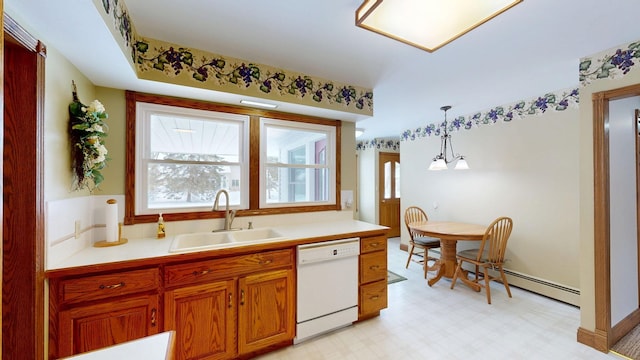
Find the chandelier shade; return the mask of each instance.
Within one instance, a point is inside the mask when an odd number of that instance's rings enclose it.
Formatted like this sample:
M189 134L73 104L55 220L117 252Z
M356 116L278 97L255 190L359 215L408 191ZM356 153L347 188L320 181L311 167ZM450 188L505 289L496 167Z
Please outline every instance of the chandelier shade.
M452 137L449 133L446 113L452 106L442 106L440 109L444 111L444 121L441 126L442 130L441 140L440 153L434 157L428 169L431 170L444 170L448 169L448 164L457 160L454 170L466 170L470 168L464 156L454 152L452 142Z
M405 43L429 52L432 52L454 40L521 2L521 0L382 0L365 0L356 11L356 22L357 26Z

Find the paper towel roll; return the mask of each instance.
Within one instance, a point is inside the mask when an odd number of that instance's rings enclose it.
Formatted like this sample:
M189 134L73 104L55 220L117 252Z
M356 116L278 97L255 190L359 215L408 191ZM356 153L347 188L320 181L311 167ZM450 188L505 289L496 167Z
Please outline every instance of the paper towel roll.
M119 241L118 237L118 207L115 199L107 199L107 204L105 212L106 236L106 242L115 242Z

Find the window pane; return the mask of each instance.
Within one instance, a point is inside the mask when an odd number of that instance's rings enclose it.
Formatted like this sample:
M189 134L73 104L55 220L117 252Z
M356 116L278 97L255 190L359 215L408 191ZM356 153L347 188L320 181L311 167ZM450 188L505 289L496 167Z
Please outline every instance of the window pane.
M241 123L207 119L202 119L185 116L158 114L150 115L150 146L151 158L159 159L157 153L176 154L192 154L188 160L194 161L221 161L238 162L241 153L240 146ZM213 160L206 155L216 156Z
M266 129L268 163L311 165L312 164L322 164L326 163L326 159L314 155L323 148L322 144L326 144L327 138L327 134L322 132L317 132L309 130L298 130L289 128L273 126L268 126Z
M266 176L266 200L268 204L307 202L325 202L329 200L329 173L328 169L313 169L278 167L267 167ZM281 179L287 179L286 183L282 182Z
M216 192L221 189L228 189L231 206L240 205L240 166L229 166L207 165L164 163L149 163L148 168L148 184L149 188L148 205L149 209L176 208L212 206Z
M140 116L136 126L136 142L137 164L142 171L136 175L136 214L207 211L211 209L216 193L223 188L230 194L229 205L240 209L248 207L248 164L246 134L249 116L145 103L137 103L136 110Z
M399 162L395 162L395 198L399 199L401 197L400 192L400 164Z
M384 199L388 199L391 198L391 163L389 162L385 162L384 165L384 196L383 194Z

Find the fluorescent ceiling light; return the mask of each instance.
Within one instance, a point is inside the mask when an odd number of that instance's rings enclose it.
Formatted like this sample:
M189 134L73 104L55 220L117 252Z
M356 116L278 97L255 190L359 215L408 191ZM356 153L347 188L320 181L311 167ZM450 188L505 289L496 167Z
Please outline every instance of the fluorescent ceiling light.
M521 0L398 0L365 0L356 12L356 25L363 28L430 52L434 51L521 2Z
M179 128L173 128L174 131L180 133L192 133L195 131L191 129Z
M259 102L255 101L247 100L240 100L240 103L243 104L252 106L256 106L266 108L273 109L277 108L277 105L273 104Z
M362 128L356 128L355 131L355 137L357 138L361 136L366 131Z

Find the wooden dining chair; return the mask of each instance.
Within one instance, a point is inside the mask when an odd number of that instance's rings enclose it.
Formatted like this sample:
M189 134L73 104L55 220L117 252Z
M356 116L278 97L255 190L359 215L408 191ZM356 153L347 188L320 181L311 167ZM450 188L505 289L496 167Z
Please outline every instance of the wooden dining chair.
M485 232L479 248L477 249L470 249L458 252L457 257L458 264L451 283L451 290L455 285L458 277L465 282L470 282L480 286L479 277L479 267L483 270L481 275L484 280L484 285L488 304L491 304L490 285L490 280L501 280L504 285L509 297L512 297L508 283L505 274L503 270L503 266L507 243L511 233L513 225L512 219L508 217L499 217L490 224ZM464 262L470 263L475 266L475 277L474 281L467 279L466 274L462 267ZM494 277L489 274L489 268L499 272L500 277Z
M415 248L422 249L424 276L426 279L427 275L427 271L433 269L427 265L429 261L436 261L439 259L429 256L428 250L438 248L440 247L440 240L434 238L421 236L410 229L409 224L415 222L425 222L429 220L426 214L421 208L414 206L410 206L405 210L404 221L410 237L409 242L410 247L409 252L409 256L406 265L407 269L409 265L412 257L415 253Z

